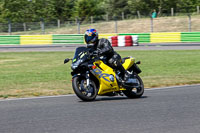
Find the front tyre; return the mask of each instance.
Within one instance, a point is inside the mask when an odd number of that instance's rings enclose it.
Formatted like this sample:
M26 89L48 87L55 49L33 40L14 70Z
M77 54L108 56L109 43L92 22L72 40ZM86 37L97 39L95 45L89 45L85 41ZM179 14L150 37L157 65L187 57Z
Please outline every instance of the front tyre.
M139 87L133 88L128 87L130 88L125 88L128 90L124 90L123 93L129 98L138 98L142 96L144 92L144 85L142 80L136 73L136 78L139 85L137 86Z
M86 83L86 79L83 77L78 77L80 76L73 78L72 82L72 86L75 93L81 100L86 101L91 101L95 100L95 99L97 95L97 91L95 83L92 81L91 80L90 87L87 87Z

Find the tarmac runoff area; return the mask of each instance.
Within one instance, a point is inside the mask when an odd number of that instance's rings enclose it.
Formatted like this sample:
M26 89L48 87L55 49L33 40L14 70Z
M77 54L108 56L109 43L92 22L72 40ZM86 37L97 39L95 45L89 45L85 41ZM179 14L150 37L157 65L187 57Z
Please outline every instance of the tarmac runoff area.
M0 133L46 133L66 133L64 132L77 133L79 132L84 133L92 132L99 133L105 132L114 133L119 133L123 132L130 133L136 132L137 133L188 133L196 133L200 131L200 104L199 100L200 90L200 85L188 85L184 86L179 86L160 88L154 88L146 90L143 96L138 99L128 99L125 97L97 97L97 100L93 102L83 102L74 95L45 97L0 100L0 113L1 117L0 126ZM114 49L118 51L121 50L187 50L200 49L200 43L180 43L176 43L172 44L140 44L140 46L126 47L115 47ZM85 45L62 45L32 46L34 45L26 46L12 46L0 45L0 52L18 52L41 51L74 51L76 47L83 46Z
M199 85L188 85L186 86L161 88L146 90L143 96L137 99L129 99L125 97L97 97L96 101L92 102L83 102L75 96L69 96L51 97L32 99L8 100L0 101L0 113L1 117L0 126L0 133L73 133L123 133L121 132L130 133L198 133L200 130L200 105L199 98L200 92Z
M85 46L84 44L79 45L75 44L68 44L66 45L25 45L27 46L19 45L0 45L0 52L27 52L32 51L30 52L37 51L45 51L43 52L52 51L75 51L76 47ZM200 49L200 43L150 43L152 44L147 43L143 43L138 46L124 47L115 47L113 48L117 51L124 50L193 50Z

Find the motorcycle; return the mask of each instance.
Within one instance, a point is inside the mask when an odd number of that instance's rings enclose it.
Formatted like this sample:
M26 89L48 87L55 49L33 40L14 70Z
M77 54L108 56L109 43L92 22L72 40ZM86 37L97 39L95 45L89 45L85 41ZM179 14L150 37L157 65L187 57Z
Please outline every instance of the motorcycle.
M119 70L115 70L106 64L106 60L104 56L99 57L93 53L89 52L89 49L85 47L78 47L75 52L73 59L66 58L64 61L64 64L72 60L71 68L72 70L71 74L72 76L72 86L75 93L81 100L86 101L94 101L97 95L102 96L114 96L119 95L123 96L123 94L129 98L138 98L142 96L144 92L144 85L142 79L141 79L138 74L142 72L138 66L141 62L139 61L135 63L135 59L131 57L126 57L122 59L122 64L125 69L129 74L129 80L132 82L127 83L122 80L120 76L120 72Z

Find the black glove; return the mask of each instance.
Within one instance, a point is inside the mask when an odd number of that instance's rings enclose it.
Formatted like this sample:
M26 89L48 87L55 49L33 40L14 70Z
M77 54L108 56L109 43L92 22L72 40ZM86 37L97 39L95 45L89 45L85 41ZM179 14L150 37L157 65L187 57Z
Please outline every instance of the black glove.
M100 50L96 50L94 51L93 52L94 57L95 56L99 56L101 52Z
M93 55L99 55L99 51L98 50L94 50L96 51L93 51Z
M91 58L97 56L98 56L98 51L94 50L96 51L90 51L88 52L89 58Z

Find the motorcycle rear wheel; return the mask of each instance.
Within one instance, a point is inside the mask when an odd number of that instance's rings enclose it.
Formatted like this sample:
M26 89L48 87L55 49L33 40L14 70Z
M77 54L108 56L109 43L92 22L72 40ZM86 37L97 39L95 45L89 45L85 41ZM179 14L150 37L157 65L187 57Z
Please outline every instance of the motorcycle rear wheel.
M127 88L126 89L128 90L124 90L123 93L129 98L138 98L142 96L144 92L144 85L142 80L136 73L136 79L138 80L139 86L140 87L134 88L129 88L131 87Z
M97 95L97 91L95 83L92 81L91 80L90 87L91 88L87 88L86 85L86 79L83 77L76 77L74 78L73 78L72 82L72 86L75 93L81 100L86 101L91 101L95 100L95 99Z

